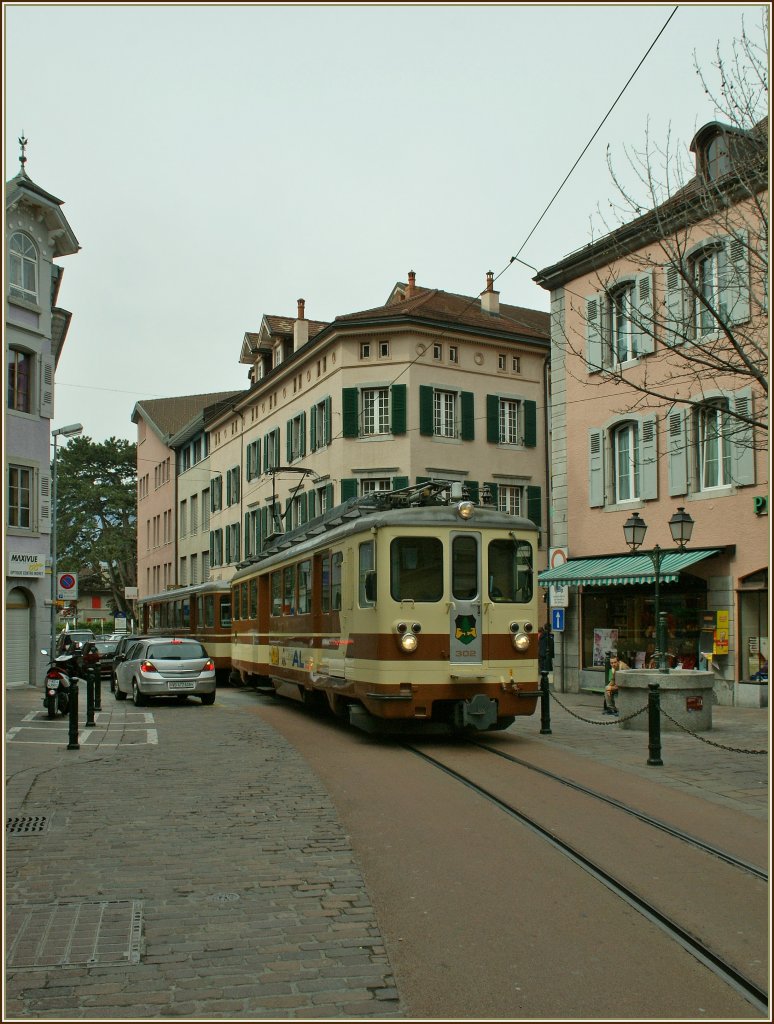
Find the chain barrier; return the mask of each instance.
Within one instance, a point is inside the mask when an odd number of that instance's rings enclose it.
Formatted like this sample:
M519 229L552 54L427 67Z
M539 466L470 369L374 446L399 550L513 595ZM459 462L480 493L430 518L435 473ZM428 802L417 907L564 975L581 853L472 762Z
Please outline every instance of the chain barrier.
M568 713L573 717L587 724L606 727L607 726L617 725L625 721L630 721L648 710L647 704L640 709L630 714L623 717L616 715L612 715L610 721L600 721L584 718L562 703L552 691L549 691L551 698Z
M762 749L758 750L739 748L729 746L714 742L688 729L683 725L677 721L662 708L660 708L661 714L672 722L679 729L688 735L708 745L724 750L732 752L754 755L768 755L768 750Z

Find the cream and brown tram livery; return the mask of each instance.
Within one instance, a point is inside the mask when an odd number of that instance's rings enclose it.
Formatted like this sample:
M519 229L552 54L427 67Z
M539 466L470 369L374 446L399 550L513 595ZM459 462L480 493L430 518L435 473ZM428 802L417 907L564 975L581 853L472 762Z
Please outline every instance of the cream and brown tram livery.
M231 580L233 624L232 665L244 682L272 686L277 694L311 704L327 704L332 711L369 732L458 732L507 728L517 716L533 715L539 695L538 634L539 599L536 583L537 528L531 521L463 500L460 484L431 482L391 492L375 492L349 501L293 532L270 539L260 557L240 567Z
M231 645L232 633L231 610L231 592L228 582L210 581L199 584L178 587L140 599L138 611L141 634L151 636L181 636L192 637L200 641L214 662L219 683L228 682L231 671Z

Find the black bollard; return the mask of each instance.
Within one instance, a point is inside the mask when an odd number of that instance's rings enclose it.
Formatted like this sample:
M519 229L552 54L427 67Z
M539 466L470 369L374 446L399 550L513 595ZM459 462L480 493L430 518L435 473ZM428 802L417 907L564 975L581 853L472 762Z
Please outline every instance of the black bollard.
M86 672L87 691L86 712L86 720L85 724L86 728L95 727L94 712L94 686L93 671L90 667Z
M95 689L94 710L98 712L102 710L101 705L101 672L99 666L96 665L93 667L95 684Z
M547 673L542 672L540 681L541 699L541 725L540 734L551 734L550 709L549 683Z
M660 717L660 687L658 683L650 683L648 687L648 718L649 740L649 756L647 762L648 766L662 766L663 762L661 758Z
M71 681L69 691L69 723L68 750L75 749L80 749L78 738L78 686L77 681L74 677Z

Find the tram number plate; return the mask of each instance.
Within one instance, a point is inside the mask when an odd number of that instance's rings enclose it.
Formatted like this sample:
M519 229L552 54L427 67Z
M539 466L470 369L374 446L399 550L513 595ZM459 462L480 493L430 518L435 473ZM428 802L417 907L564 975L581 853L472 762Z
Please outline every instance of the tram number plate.
M167 686L171 689L195 688L195 681L180 681L176 682L170 681Z

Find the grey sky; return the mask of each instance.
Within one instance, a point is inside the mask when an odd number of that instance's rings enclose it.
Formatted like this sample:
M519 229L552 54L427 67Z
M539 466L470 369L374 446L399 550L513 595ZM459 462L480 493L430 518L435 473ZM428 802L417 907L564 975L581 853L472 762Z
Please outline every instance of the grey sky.
M322 320L384 303L394 283L415 269L419 285L478 295L491 268L503 301L548 310L548 295L531 282L532 270L509 262L666 20L674 6L294 6L52 6L5 3L5 178L17 174L21 131L29 139L27 174L58 197L83 251L61 261L66 270L58 301L74 315L57 375L56 425L79 420L95 441L112 435L136 439L130 412L138 399L247 387L247 368L237 363L243 334L258 329L262 314L295 315L297 298L305 297L307 317ZM614 195L604 158L608 143L618 166L625 166L624 147L671 133L687 146L695 130L715 115L693 69L693 51L708 68L718 43L759 29L761 5L682 5L521 255L526 262L542 268L590 241L596 208Z

